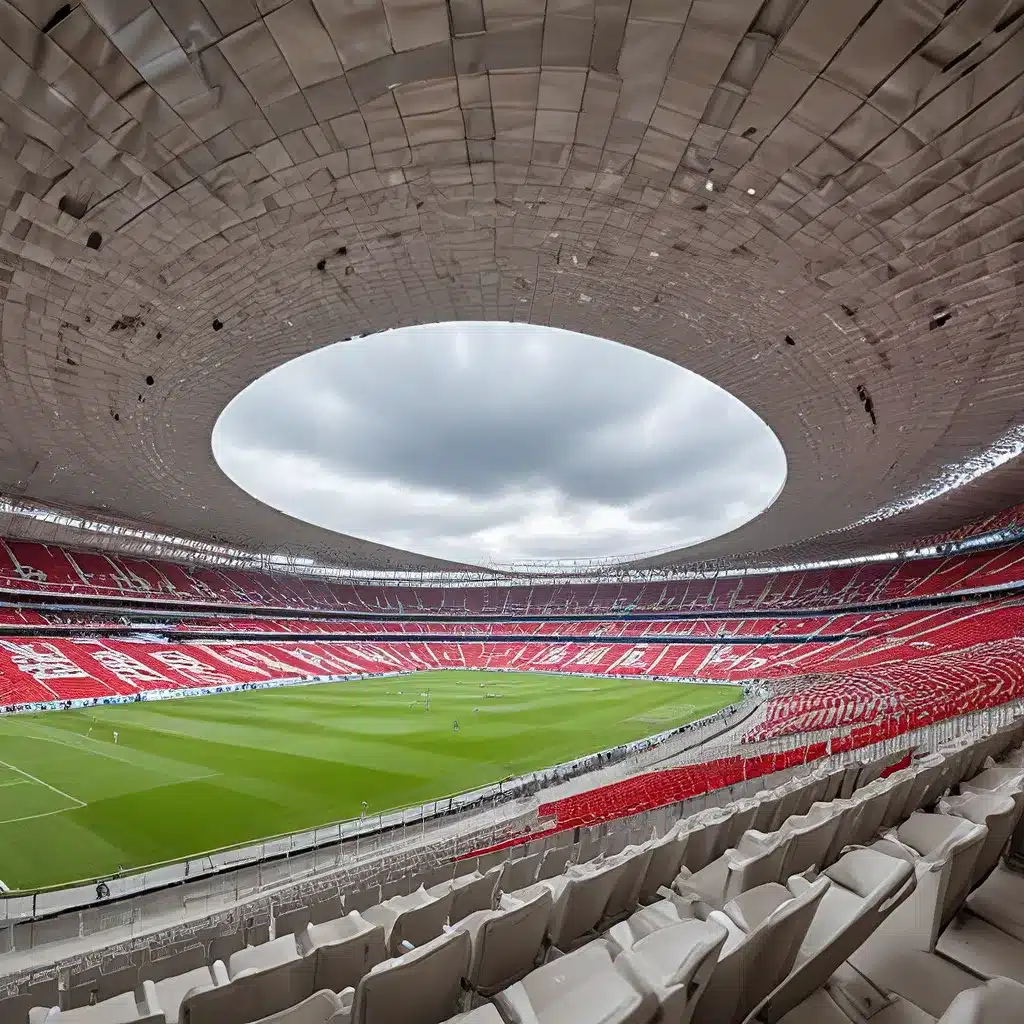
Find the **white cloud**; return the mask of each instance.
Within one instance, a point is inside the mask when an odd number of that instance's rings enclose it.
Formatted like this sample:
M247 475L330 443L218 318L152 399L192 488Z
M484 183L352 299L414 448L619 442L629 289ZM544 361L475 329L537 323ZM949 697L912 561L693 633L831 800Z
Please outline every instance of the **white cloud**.
M776 437L750 409L709 382L672 363L616 343L557 330L515 324L462 322L403 329L329 346L281 366L250 385L228 405L213 430L213 452L224 473L254 497L294 517L335 531L427 555L482 564L538 559L625 556L686 546L735 529L769 507L785 482L786 457Z

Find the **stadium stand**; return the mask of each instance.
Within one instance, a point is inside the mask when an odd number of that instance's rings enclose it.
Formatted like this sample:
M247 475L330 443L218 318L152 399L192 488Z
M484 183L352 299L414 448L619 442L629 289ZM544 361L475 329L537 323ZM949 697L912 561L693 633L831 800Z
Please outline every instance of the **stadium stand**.
M908 761L897 756L808 770L778 785L677 820L659 835L617 834L614 845L582 829L567 842L557 835L404 879L403 891L368 903L360 892L324 905L289 933L284 929L210 958L202 944L163 958L157 969L110 963L100 1000L94 982L28 989L0 1005L9 1019L36 1024L393 1024L470 1024L644 1024L664 1020L720 1024L858 1024L874 1014L897 1024L1012 1024L1024 989L1024 879L1011 868L1024 852L1024 724L1019 720L982 738L958 742ZM45 990L60 996L62 1009L35 1000Z
M225 685L273 680L442 668L512 669L717 680L772 679L836 672L853 673L889 665L887 680L878 684L882 692L894 692L903 665L953 654L957 670L964 665L967 692L972 689L971 666L1012 650L1015 639L1024 633L1024 609L1016 603L999 603L915 612L852 614L823 619L778 620L774 619L720 620L728 634L718 634L719 620L607 623L311 623L310 634L346 633L357 638L376 631L374 639L209 641L187 643L134 638L0 636L0 705L135 693L139 691ZM259 629L268 635L305 631L305 622L218 620L204 628L245 633ZM544 640L572 625L582 634L578 640ZM431 636L477 632L478 640L435 639ZM928 662L927 668L941 672L943 662ZM658 636L673 636L673 643L658 642ZM602 630L597 639L584 631ZM685 643L687 636L704 642Z
M53 546L0 540L0 592L159 601L183 605L198 604L384 614L439 613L512 615L599 614L621 611L676 612L723 612L768 609L824 609L917 599L1019 584L1024 576L1024 545L1012 545L998 550L919 559L876 562L841 568L795 570L711 579L687 579L670 582L607 584L568 584L547 586L415 587L328 583L304 578L225 569L187 567L162 561L129 559L117 555L76 552Z

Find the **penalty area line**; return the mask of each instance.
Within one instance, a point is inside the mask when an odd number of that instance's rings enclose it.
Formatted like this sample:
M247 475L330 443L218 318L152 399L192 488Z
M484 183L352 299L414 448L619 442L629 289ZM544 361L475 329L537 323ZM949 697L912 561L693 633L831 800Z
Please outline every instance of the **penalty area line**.
M82 807L87 806L86 802L78 799L10 763L0 760L0 764L24 776L28 779L54 792L72 802L78 807ZM54 812L47 812L47 814L57 813L61 813L59 810ZM32 815L31 817L40 817L46 815ZM23 819L13 819L16 820L25 820ZM66 810L69 808L65 808L61 810Z
M75 808L69 808L65 807L57 810L8 819L0 819L0 826L8 824L43 818L64 813ZM84 803L79 806L86 806Z

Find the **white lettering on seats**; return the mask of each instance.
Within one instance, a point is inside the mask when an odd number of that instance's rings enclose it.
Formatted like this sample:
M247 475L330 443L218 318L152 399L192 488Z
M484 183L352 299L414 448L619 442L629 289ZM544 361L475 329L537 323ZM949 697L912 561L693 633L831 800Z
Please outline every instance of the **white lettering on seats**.
M0 646L9 652L13 665L39 682L51 679L89 678L89 673L73 662L58 650L49 644L40 644L36 645L20 643L16 644L8 641L0 641Z

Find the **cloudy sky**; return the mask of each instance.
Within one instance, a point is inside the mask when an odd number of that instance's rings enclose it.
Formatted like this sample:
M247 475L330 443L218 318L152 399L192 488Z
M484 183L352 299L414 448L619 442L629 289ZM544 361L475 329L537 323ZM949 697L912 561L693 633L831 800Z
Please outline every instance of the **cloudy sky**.
M785 481L786 458L775 436L751 410L719 388L672 363L621 345L568 332L522 325L459 323L403 329L329 346L281 366L250 385L228 405L213 431L213 450L221 469L240 487L274 508L319 526L426 555L480 563L557 558L624 556L685 546L734 529L767 508Z

